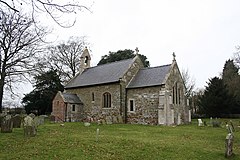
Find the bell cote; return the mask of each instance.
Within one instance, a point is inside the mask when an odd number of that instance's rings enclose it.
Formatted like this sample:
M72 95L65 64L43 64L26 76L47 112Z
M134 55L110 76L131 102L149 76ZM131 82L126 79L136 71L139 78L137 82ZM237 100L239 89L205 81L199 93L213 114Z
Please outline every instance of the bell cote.
M85 69L90 67L91 58L88 50L86 46L80 58L80 73L82 73Z

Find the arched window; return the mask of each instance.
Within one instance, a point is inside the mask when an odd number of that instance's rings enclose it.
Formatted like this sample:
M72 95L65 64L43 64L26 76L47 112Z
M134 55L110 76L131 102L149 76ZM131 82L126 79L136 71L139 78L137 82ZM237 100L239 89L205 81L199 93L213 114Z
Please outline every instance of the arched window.
M106 91L103 95L103 108L111 108L111 94L107 92Z

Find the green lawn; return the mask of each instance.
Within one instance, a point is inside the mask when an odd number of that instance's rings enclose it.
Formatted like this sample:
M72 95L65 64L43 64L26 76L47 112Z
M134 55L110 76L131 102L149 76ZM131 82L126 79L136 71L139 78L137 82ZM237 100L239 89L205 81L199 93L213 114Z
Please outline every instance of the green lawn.
M14 129L13 133L0 133L0 159L35 159L54 159L58 160L73 159L81 159L85 160L90 159L139 159L164 159L175 160L179 159L186 160L186 159L193 160L197 159L202 160L219 160L224 159L225 143L225 139L227 132L225 128L202 127L198 127L196 120L190 125L185 125L173 127L161 126L155 126L133 125L125 124L103 125L92 124L88 127L86 127L81 123L65 123L63 128L58 124L47 123L44 125L38 127L38 132L36 137L27 138L23 136L23 129ZM235 127L234 156L230 159L240 159L240 128L236 127L239 123L239 119L234 121ZM96 142L96 128L100 129L99 139Z

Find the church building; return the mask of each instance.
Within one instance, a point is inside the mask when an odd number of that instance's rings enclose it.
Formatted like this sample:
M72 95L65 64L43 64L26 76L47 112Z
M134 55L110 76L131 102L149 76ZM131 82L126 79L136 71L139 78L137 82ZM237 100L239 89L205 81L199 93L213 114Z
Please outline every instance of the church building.
M177 125L187 123L191 121L190 109L187 104L187 100L185 96L185 86L174 55L174 53L172 63L160 66L144 68L143 64L138 54L138 50L136 48L136 56L133 58L96 66L92 67L90 66L91 58L87 48L86 48L81 56L80 72L66 84L64 93L59 92L55 97L53 101L53 110L52 114L56 117L61 117L55 120L69 121L82 121L87 120L95 122L100 122L104 124L119 123L141 124L162 125ZM71 99L68 101L65 99Z

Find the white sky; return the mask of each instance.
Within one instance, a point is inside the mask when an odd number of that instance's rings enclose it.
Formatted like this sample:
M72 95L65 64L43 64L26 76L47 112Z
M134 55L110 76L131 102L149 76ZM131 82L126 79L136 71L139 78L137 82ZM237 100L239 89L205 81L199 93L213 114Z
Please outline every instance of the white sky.
M196 83L196 88L204 88L208 79L217 76L221 73L226 60L233 57L233 53L236 52L235 46L240 45L240 0L117 0L96 0L94 1L84 0L80 4L92 5L91 9L92 13L86 11L77 13L77 21L74 27L67 29L59 27L47 17L40 18L42 24L54 29L52 35L48 37L55 40L57 44L61 40L67 41L70 36L87 36L88 40L91 44L89 47L91 51L92 59L92 65L94 66L98 63L102 56L109 53L109 51L115 51L127 49L135 50L137 46L140 51L139 53L145 55L150 62L151 67L168 64L172 62L172 53L176 52L176 57L180 70L184 69L188 69L191 77L195 79ZM20 100L23 94L29 93L33 89L30 84L26 84L19 90ZM73 18L67 16L67 20Z
M109 51L115 51L127 49L135 50L137 46L140 51L139 53L147 56L151 66L156 66L168 64L172 62L172 53L175 52L177 57L176 57L180 70L187 69L196 82L196 88L204 88L208 79L217 76L221 73L226 60L233 57L233 53L236 52L235 46L240 45L240 0L117 0L97 0L93 1L85 0L84 4L92 5L91 9L92 13L85 11L77 14L77 21L74 27L67 29L61 28L51 21L45 15L41 22L42 24L54 29L53 33L50 37L58 40L56 42L63 40L68 40L70 36L87 36L88 40L91 44L89 47L91 51L92 59L92 65L95 66L99 61L103 55L108 54ZM29 93L33 88L26 84L20 88L21 93L16 93L23 97L23 94ZM72 19L71 16L66 19Z
M90 48L92 52L92 65L96 65L103 55L108 54L109 51L115 51L127 49L135 50L137 46L140 51L139 53L147 56L151 66L157 66L172 63L172 53L175 52L177 57L176 57L180 70L187 69L192 77L196 79L196 88L204 88L208 79L219 75L223 68L225 61L233 57L233 53L236 52L235 46L240 45L240 0L155 0L113 0L95 0L91 9L92 13L86 11L78 13L77 22L74 27L67 29L60 28L55 26L54 32L58 39L56 40L67 40L71 36L87 36L88 40L91 44Z

